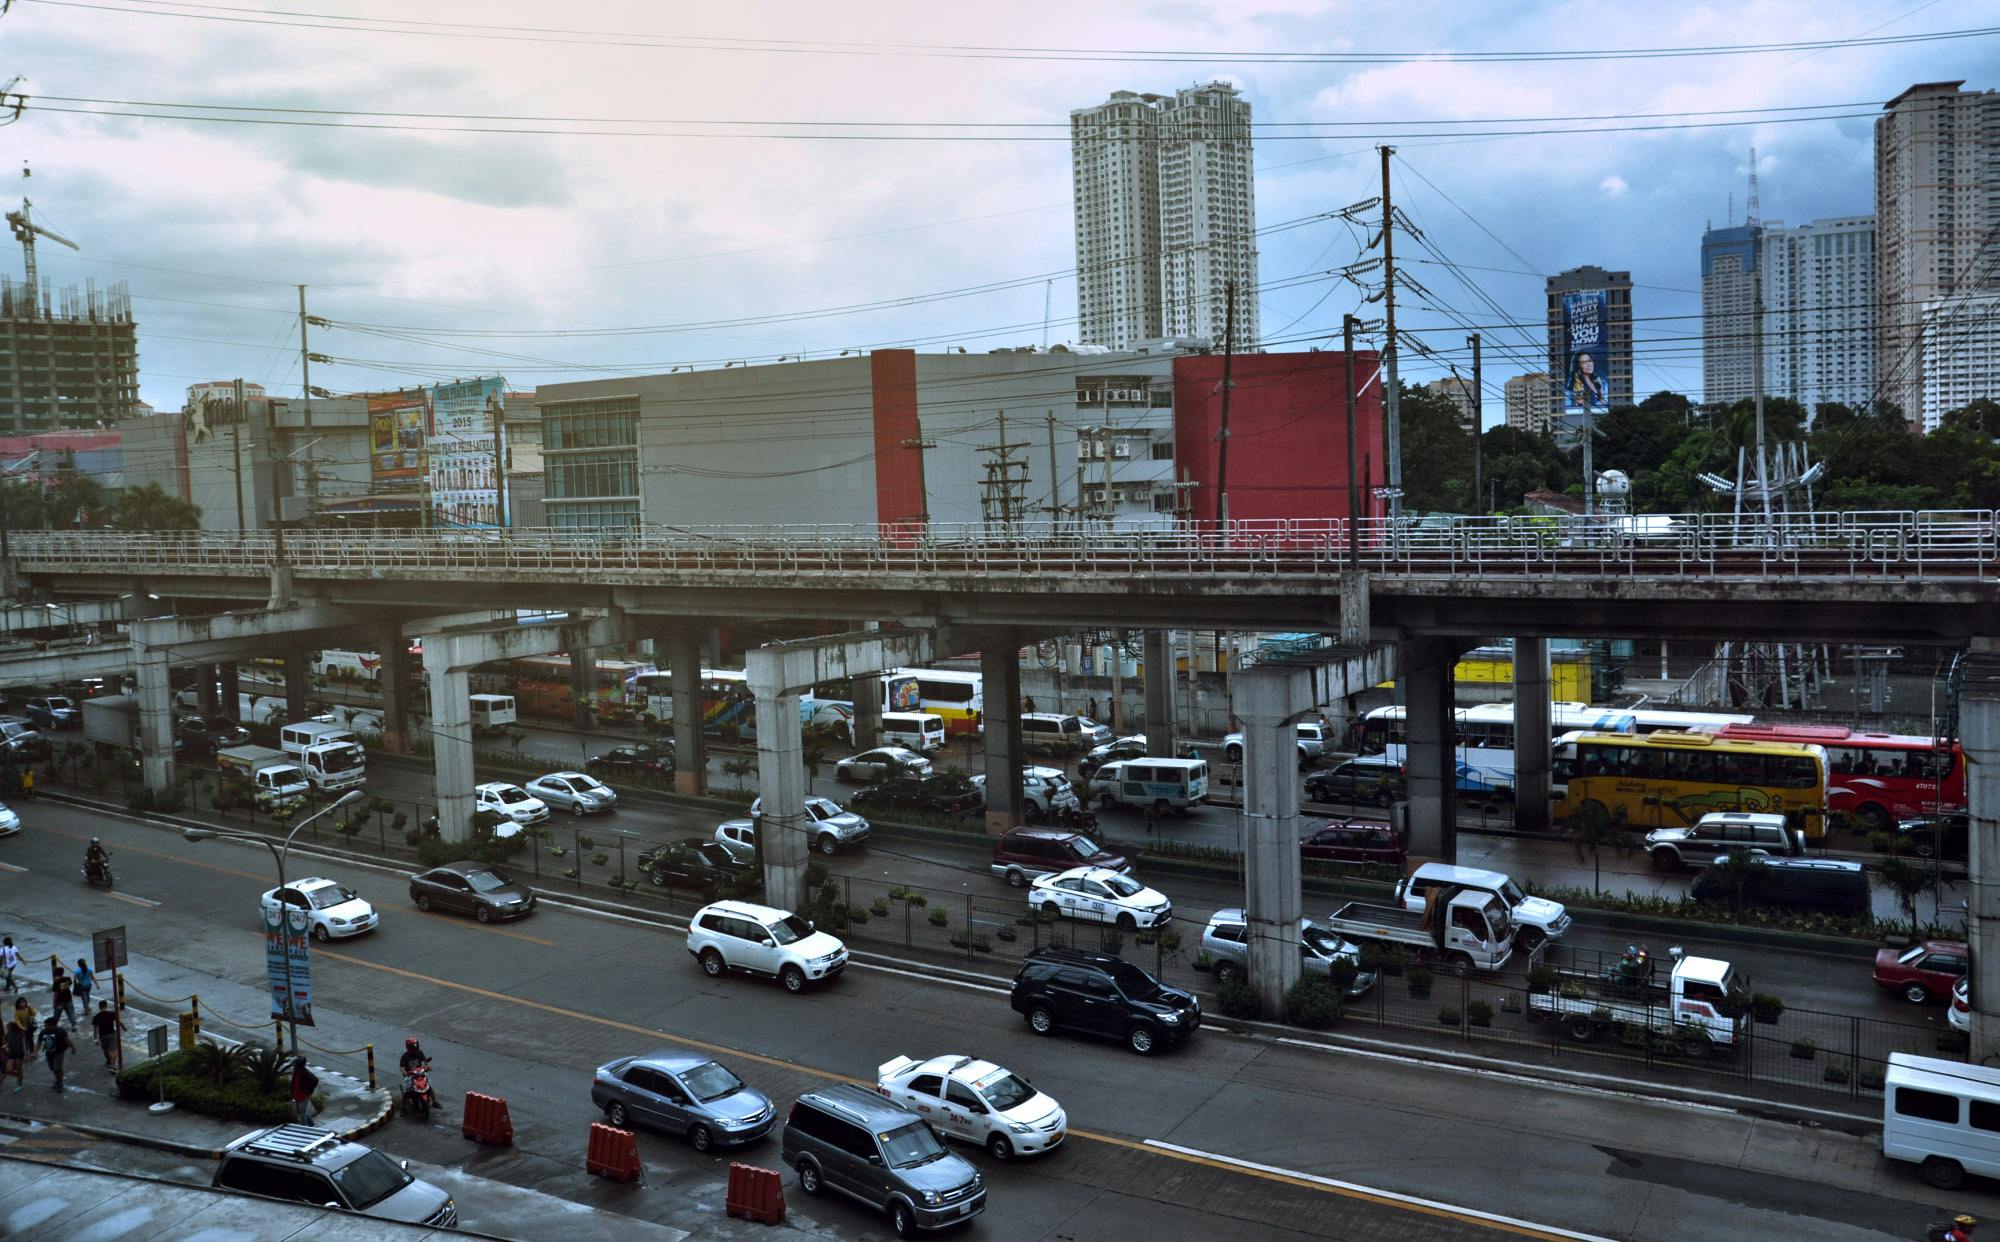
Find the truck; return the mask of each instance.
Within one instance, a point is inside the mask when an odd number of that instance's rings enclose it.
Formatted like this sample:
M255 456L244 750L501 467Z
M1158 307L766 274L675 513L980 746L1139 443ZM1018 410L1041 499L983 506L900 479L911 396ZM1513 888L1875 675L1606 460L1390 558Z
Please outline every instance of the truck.
M1405 908L1418 911L1425 910L1427 894L1437 886L1481 890L1495 894L1506 904L1515 927L1517 944L1524 951L1530 951L1545 941L1559 941L1573 923L1563 904L1544 898L1529 896L1503 872L1463 867L1445 863L1429 862L1418 866L1413 873L1397 884L1393 898Z
M1677 946L1669 951L1674 963L1666 982L1659 981L1649 964L1634 970L1632 955L1604 968L1557 967L1557 979L1553 987L1527 995L1526 1017L1531 1021L1550 1019L1561 1022L1565 1033L1575 1042L1593 1042L1609 1032L1622 1036L1633 1030L1672 1039L1682 1056L1697 1060L1718 1050L1733 1051L1747 1040L1747 987L1727 961L1687 955Z
M280 744L285 753L292 756L314 788L328 793L359 787L367 777L365 753L350 727L320 720L286 724L280 731Z
M136 703L130 695L111 695L84 700L82 707L84 739L99 746L124 750L136 745L138 732Z
M257 806L266 811L288 808L303 802L311 789L306 774L287 753L253 744L217 749L216 759L219 769L242 778L250 787Z
M1502 969L1512 957L1515 933L1507 905L1493 893L1469 889L1447 889L1436 892L1438 907L1448 916L1439 920L1431 911L1416 911L1397 906L1350 902L1321 923L1327 931L1358 943L1373 943L1413 950L1419 961L1442 960L1448 967L1462 974L1474 969L1491 973Z

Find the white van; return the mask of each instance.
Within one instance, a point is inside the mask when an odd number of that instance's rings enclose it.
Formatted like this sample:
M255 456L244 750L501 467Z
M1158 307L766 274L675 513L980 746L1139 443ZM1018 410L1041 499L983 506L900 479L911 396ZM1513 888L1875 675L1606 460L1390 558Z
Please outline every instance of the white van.
M472 730L474 735L500 733L517 720L515 699L509 695L480 693L470 695L471 717Z
M917 712L884 712L880 718L879 745L900 745L921 754L944 749L946 742L945 724L942 716L933 713Z
M1106 764L1093 773L1089 788L1090 797L1106 810L1120 804L1136 807L1150 806L1156 811L1187 808L1200 805L1208 793L1208 769L1204 760L1145 757Z
M294 756L310 783L322 792L333 792L358 787L365 781L365 753L354 731L347 726L325 721L307 721L285 725L280 731L280 746L283 751Z
M1987 1177L2000 1176L2000 1069L1893 1051L1884 1082L1883 1152L1888 1158L1917 1164L1923 1179L1935 1188L1953 1192L1962 1186L1968 1172Z

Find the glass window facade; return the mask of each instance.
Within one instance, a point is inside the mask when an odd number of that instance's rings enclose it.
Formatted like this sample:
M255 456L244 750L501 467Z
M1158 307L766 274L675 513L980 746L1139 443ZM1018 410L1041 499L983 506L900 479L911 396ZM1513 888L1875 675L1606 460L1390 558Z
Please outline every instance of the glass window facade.
M639 401L635 395L542 404L543 423L546 520L550 526L570 529L635 527L639 524L638 447Z

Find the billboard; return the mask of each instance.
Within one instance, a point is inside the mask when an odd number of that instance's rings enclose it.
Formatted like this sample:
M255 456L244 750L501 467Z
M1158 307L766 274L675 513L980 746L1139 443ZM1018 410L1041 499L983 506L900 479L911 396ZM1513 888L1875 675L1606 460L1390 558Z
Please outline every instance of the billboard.
M1608 363L1608 293L1604 290L1586 290L1562 294L1562 311L1565 354L1563 408L1566 413L1600 412L1607 408L1610 377Z
M503 419L506 382L499 376L441 383L427 390L432 415L426 450L433 525L460 528L496 528L504 525L504 472L497 468L505 453Z
M267 981L271 996L271 1017L291 1020L300 1025L314 1025L310 973L309 936L310 915L305 909L291 906L274 906L262 910L267 949Z
M429 403L422 389L370 395L368 399L372 490L380 492L415 490L426 481L425 454L428 424Z

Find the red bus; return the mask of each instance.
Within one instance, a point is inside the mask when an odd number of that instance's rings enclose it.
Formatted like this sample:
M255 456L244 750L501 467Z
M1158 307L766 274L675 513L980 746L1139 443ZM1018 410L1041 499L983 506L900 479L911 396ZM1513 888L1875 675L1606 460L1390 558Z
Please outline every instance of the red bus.
M1864 831L1890 830L1898 819L1965 808L1966 802L1965 768L1961 747L1924 736L1855 732L1845 727L1767 724L1729 724L1718 735L1737 739L1810 743L1824 747L1828 759L1827 808L1830 813L1847 815Z

